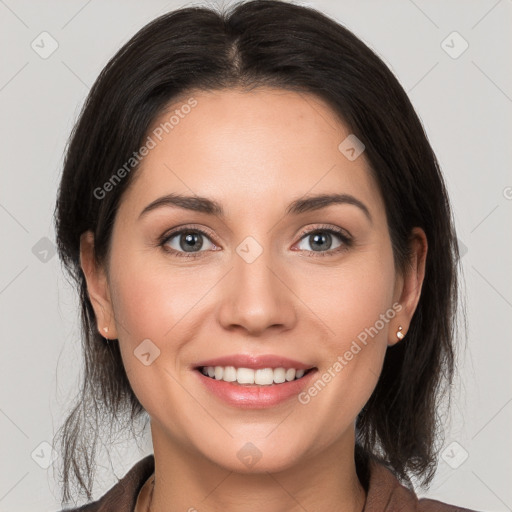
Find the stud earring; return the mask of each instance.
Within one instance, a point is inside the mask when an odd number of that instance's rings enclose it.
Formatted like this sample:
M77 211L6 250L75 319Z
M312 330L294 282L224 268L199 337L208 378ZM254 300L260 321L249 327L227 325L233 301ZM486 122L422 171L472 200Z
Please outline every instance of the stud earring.
M103 331L106 333L108 333L109 328L107 327L103 327Z
M404 334L401 332L403 328L402 326L399 326L398 330L396 334L397 338L400 340L402 340L404 338Z

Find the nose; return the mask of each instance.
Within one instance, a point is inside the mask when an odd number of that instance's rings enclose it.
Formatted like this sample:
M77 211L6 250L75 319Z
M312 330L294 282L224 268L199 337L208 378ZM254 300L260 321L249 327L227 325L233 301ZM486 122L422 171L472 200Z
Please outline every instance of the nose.
M290 279L280 266L271 258L269 252L264 251L255 261L249 262L235 254L232 269L226 277L226 282L222 292L221 303L218 312L220 324L227 330L242 330L253 336L261 336L267 329L280 330L284 331L293 328L297 320L296 305L299 301L292 290Z

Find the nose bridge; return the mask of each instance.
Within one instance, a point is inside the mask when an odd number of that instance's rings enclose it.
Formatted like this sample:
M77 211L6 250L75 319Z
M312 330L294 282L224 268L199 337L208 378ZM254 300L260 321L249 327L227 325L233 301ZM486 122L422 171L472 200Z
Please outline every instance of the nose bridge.
M252 236L248 236L238 245L233 253L233 268L230 274L231 281L223 298L223 303L220 309L220 322L227 328L236 324L252 333L259 333L271 326L280 326L284 328L289 328L295 320L295 315L293 295L287 287L282 282L287 276L278 276L280 272L275 270L281 266L275 259L270 247L262 244ZM265 243L269 243L267 237Z

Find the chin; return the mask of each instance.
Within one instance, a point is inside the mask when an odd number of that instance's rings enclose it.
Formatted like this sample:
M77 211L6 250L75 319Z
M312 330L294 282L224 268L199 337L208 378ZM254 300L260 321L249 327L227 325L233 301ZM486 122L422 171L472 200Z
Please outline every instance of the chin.
M275 473L287 470L299 464L305 455L304 450L304 444L296 443L302 447L300 451L295 448L295 443L290 443L286 444L282 443L278 446L273 442L268 439L263 438L253 441L245 440L240 442L232 441L228 446L224 446L220 451L217 445L203 454L213 463L227 470L243 474L248 474Z

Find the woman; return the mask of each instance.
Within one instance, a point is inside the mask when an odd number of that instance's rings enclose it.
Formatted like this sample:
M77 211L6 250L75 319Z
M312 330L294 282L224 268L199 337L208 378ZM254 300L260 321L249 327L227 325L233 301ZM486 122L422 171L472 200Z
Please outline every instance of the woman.
M435 473L439 426L436 421L441 395L452 380L459 255L447 191L435 157L406 93L383 62L351 32L315 10L278 1L256 1L239 4L225 14L205 8L186 8L161 16L138 32L107 65L92 89L69 143L56 209L59 254L79 286L84 334L85 376L79 400L62 429L64 464L64 501L69 500L70 469L89 499L95 442L84 436L83 415L96 412L96 421L130 412L128 422L148 413L155 454L142 459L108 493L85 509L126 511L223 510L333 510L374 512L403 510L442 511L468 510L431 500L418 500L408 477L415 474L426 487Z

